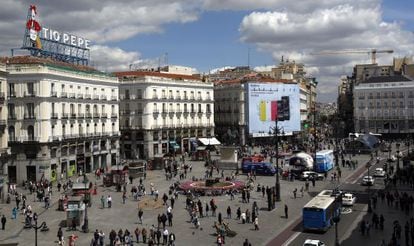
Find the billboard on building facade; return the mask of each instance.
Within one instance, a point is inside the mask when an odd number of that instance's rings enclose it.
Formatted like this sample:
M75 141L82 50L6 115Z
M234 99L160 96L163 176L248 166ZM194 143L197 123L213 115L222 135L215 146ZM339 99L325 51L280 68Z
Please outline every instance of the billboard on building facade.
M275 126L275 121L278 117L278 101L280 106L280 102L284 102L288 106L289 110L288 109L289 115L288 120L278 121L278 127L287 135L293 134L292 132L301 130L300 119L300 87L296 84L270 83L247 83L246 89L247 109L248 124L249 134L254 137L269 136L269 132L272 132Z

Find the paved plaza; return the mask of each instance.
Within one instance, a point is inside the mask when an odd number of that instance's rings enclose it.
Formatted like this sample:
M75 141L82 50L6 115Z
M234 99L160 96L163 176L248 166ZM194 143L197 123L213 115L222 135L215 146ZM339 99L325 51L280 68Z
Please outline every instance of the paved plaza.
M281 202L277 202L275 210L267 211L267 199L254 189L251 195L250 203L242 203L241 196L237 195L235 200L230 200L230 196L203 196L199 198L205 206L213 197L218 207L217 214L221 213L225 222L229 223L229 228L238 234L234 237L226 237L226 245L242 245L246 238L254 245L264 245L295 221L301 217L301 209L311 198L311 194L333 185L330 181L317 181L315 187L310 186L310 192L305 192L303 197L298 191L297 199L293 199L293 191L296 187L299 191L304 183L298 180L293 182L281 179ZM128 198L125 204L122 203L122 192L116 192L114 187L102 187L102 179L96 181L98 185L98 194L93 196L92 208L88 208L89 224L89 233L82 233L79 226L76 232L63 228L63 233L66 238L74 232L79 238L75 245L89 245L96 229L101 230L105 233L105 244L109 243L108 237L111 230L128 229L132 234L137 227L141 229L145 227L148 231L153 224L157 228L157 215L166 212L166 206L144 207L143 224L138 224L138 202L134 200L129 191L132 185L128 183ZM216 245L215 229L212 227L217 218L210 215L200 219L200 228L196 229L190 221L190 217L185 207L185 195L179 195L173 210L173 226L166 228L176 235L176 245ZM26 204L30 204L39 215L39 223L45 221L50 229L48 232L38 232L38 239L39 245L57 245L57 233L60 223L66 219L66 212L57 211L57 200L60 195L54 186L52 199L53 203L51 208L45 210L43 202L34 202L34 195L29 195ZM24 216L20 214L16 220L11 219L11 208L15 203L14 198L10 204L2 204L0 212L7 216L6 231L0 231L0 241L5 242L17 242L21 245L34 245L34 229L23 229L24 223ZM147 193L150 189L150 183L154 184L155 188L159 190L160 200L164 193L168 193L168 189L174 180L166 181L163 169L154 171L148 171L147 177L144 181ZM259 230L255 232L253 223L244 224L235 219L237 208L252 210L252 205L255 200L259 207ZM186 161L193 166L192 171L187 175L187 179L193 176L199 178L203 177L206 170L202 161ZM275 176L258 176L255 185L275 186ZM110 194L113 198L112 208L101 209L100 195L106 196ZM362 163L369 159L369 156L363 155L354 157ZM346 168L341 172L344 178L351 175L353 171ZM289 219L284 218L284 204L289 206ZM231 207L233 218L227 219L226 211L228 206ZM238 179L246 181L247 177L239 174ZM232 171L224 171L224 176L230 176ZM132 184L137 185L139 180L135 179ZM91 181L95 183L95 177L90 176ZM215 171L213 176L222 176ZM28 190L19 190L28 195ZM147 199L154 199L147 195Z

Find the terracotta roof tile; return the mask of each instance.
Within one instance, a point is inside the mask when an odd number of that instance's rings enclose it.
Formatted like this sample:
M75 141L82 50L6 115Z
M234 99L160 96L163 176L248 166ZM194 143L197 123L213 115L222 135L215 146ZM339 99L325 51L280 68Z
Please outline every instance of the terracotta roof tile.
M98 70L97 70L92 67L82 65L78 65L61 61L54 60L50 58L46 58L30 56L15 56L11 57L0 57L0 63L13 64L32 64L53 65L58 66L75 69L80 71L91 72L98 72Z
M163 73L151 71L124 71L122 72L114 72L113 74L118 77L120 78L125 77L137 77L150 76L168 78L180 80L188 79L191 80L197 80L201 81L201 78L195 76L189 75L175 74L167 73Z

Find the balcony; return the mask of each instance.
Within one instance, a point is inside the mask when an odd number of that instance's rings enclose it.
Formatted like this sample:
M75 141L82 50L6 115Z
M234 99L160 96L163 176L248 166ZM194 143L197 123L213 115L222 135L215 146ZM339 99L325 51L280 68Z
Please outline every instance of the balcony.
M61 97L63 98L67 98L67 93L65 92L61 92Z
M166 117L167 115L167 111L163 111L161 112L162 116L162 117Z
M99 113L94 113L93 116L93 118L100 118L100 117Z
M92 118L92 114L90 113L86 113L86 118L88 119Z
M106 113L102 113L101 116L101 118L107 118L108 116L108 114Z
M157 95L153 95L152 98L153 99L158 99L158 96Z
M85 99L91 99L91 94L85 94Z
M189 114L190 113L186 110L183 112L184 116L188 116Z
M195 99L194 95L193 97L192 95L189 100L194 101Z
M75 95L77 94L73 93L69 93L69 98L75 98Z
M111 98L112 101L117 101L117 96L112 95Z
M80 119L84 119L85 115L84 113L78 113L77 118Z
M163 100L167 99L167 96L166 95L162 95L161 98L161 99L165 99Z
M174 118L173 117L175 113L174 111L171 111L168 113L170 118Z
M203 113L204 112L200 111L197 113L198 117L202 117Z
M36 118L34 114L25 114L24 117L24 119L28 120L32 120Z
M181 96L177 95L179 96L176 96L176 100L181 100Z
M31 92L24 92L24 97L35 97L35 93L33 91Z
M70 116L71 119L76 119L77 117L78 116L74 113L71 113Z
M51 119L58 119L58 113L51 113Z
M188 96L185 95L184 98L184 100L188 100Z
M57 91L51 91L51 97L57 97Z
M61 119L68 119L69 115L68 113L62 113L62 115Z
M100 98L100 100L107 100L107 96L105 95L101 95Z
M8 117L9 120L16 120L16 114L9 114Z
M115 119L119 117L118 116L116 113L111 113L111 118Z
M95 95L97 94L93 95L93 99L95 100L99 100L99 95Z
M157 116L161 113L157 110L154 110L153 112L153 116L155 117L159 117Z
M176 111L176 116L179 117L183 114L182 113L181 111Z
M212 112L211 111L207 111L206 114L207 118L210 118L212 114Z
M135 114L138 115L142 115L143 114L143 110L141 109L139 109L135 111Z
M193 117L195 116L196 112L192 111L191 113L190 111L190 116Z
M78 99L83 99L84 95L82 93L78 93L77 96Z
M13 91L11 92L10 93L9 91L8 98L15 98L16 96L15 92Z
M170 94L169 99L174 100L174 96L172 94L171 96Z

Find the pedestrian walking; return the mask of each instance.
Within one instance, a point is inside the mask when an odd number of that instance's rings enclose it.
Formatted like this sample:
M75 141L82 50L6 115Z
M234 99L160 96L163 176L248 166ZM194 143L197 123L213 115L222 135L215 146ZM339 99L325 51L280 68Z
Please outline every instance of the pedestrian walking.
M2 229L3 230L5 230L5 227L7 219L6 218L4 214L3 214L1 219Z
M255 226L254 230L259 230L259 225L258 227L259 220L258 222L258 218L257 216L254 220L254 228Z
M169 233L168 229L165 228L163 232L163 243L161 244L166 245L168 242Z
M231 212L232 214L231 208L232 207L228 206L227 211L227 218L230 219L231 219Z
M141 225L143 222L142 223L143 211L141 207L138 212L138 218Z
M105 198L102 194L101 199L101 204L102 208L105 208Z
M61 245L63 241L63 232L61 227L60 226L57 233L58 241L59 245Z
M304 196L304 187L302 186L300 190L301 194L302 199Z
M288 206L285 204L284 208L285 216L286 220L288 217Z
M296 200L297 194L297 188L295 188L293 192L293 195Z
M107 197L107 200L108 208L111 208L112 204L112 198L109 194Z

